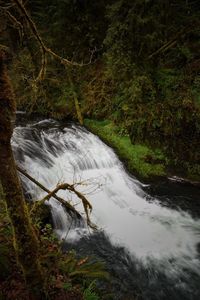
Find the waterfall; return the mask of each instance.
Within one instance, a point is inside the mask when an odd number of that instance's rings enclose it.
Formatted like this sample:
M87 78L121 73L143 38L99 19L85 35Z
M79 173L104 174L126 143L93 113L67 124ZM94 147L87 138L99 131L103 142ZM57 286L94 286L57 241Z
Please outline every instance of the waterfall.
M99 234L105 234L111 245L117 249L121 247L126 250L129 256L135 258L145 266L150 264L168 274L169 278L181 281L181 289L189 290L192 296L184 299L197 299L195 292L190 290L189 281L193 279L188 275L193 273L196 279L200 279L200 266L198 248L200 233L200 218L193 218L189 212L179 209L174 209L162 205L161 201L148 195L144 190L144 185L128 173L112 149L102 142L99 138L82 127L74 124L65 125L49 119L40 121L29 121L26 125L18 124L15 128L12 140L12 145L16 160L27 172L50 190L54 189L58 183L66 182L76 184L76 188L87 197L93 207L91 219L99 228ZM73 219L65 211L60 203L52 198L49 202L51 208L55 231L59 237L75 244L84 238L89 239L96 234L81 222ZM41 199L46 194L22 175L21 177L26 194L31 196L33 200ZM74 204L84 217L84 211L79 199L68 191L59 191L58 195ZM162 297L153 299L166 299Z

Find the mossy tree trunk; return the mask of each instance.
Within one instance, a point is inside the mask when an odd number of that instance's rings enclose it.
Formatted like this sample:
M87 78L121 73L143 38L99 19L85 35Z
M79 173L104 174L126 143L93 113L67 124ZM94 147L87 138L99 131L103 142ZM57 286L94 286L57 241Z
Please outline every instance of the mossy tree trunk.
M79 121L80 125L83 125L83 119L80 106L78 99L77 94L75 90L75 87L70 74L70 72L68 69L68 78L72 91L73 94L75 107L77 115L78 123Z
M5 197L7 209L13 228L13 240L18 263L22 270L28 287L30 291L30 295L33 295L33 299L45 299L44 292L45 291L44 286L45 286L40 265L39 248L38 240L29 216L28 210L26 205L20 181L18 176L10 142L13 130L12 127L12 123L15 116L15 102L11 87L4 62L4 53L0 51L0 179Z

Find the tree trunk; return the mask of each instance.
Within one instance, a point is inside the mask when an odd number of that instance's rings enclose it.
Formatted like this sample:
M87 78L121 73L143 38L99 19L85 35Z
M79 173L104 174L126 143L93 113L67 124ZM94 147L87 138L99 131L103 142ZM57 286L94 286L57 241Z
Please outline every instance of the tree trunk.
M43 279L42 272L39 260L39 246L37 237L30 219L27 207L25 201L20 181L18 177L10 142L13 130L11 125L15 115L15 102L11 87L4 63L4 56L3 52L0 52L0 179L5 197L6 205L13 229L13 241L16 252L17 260L23 272L26 282L31 294L34 296L34 299L45 299L44 293L45 289L44 288L45 284Z
M83 126L83 119L82 115L81 110L77 96L73 82L70 75L70 71L68 69L68 79L71 86L71 87L73 94L75 107L77 115L77 118L81 126L82 124Z

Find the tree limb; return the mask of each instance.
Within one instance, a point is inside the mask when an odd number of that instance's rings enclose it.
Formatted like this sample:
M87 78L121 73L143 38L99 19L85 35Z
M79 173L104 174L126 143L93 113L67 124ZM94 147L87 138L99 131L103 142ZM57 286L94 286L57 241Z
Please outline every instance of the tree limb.
M192 28L193 24L191 24L187 26L180 30L175 36L175 37L163 45L158 49L150 55L149 54L148 59L150 59L155 56L167 50L175 45L178 39L181 35L185 33L190 29Z
M88 226L92 228L92 229L96 229L95 225L91 223L90 219L89 214L92 210L92 206L90 203L83 194L76 190L73 184L64 183L59 185L52 191L49 190L39 182L18 166L17 165L17 170L26 177L38 186L43 190L48 193L44 198L36 202L31 211L32 213L36 210L37 204L44 204L46 200L47 201L52 197L53 197L57 200L66 208L68 212L70 211L74 213L80 218L82 218L80 214L70 203L66 201L62 198L59 197L55 194L60 190L68 190L74 193L82 202L86 216L86 218Z
M31 176L24 170L18 166L16 166L18 171L39 187L44 191L48 193L49 194L52 192L43 185ZM62 204L66 208L68 212L72 212L76 214L80 219L81 217L81 216L79 212L77 212L75 208L66 201L60 197L54 194L51 196L54 198Z
M84 195L75 189L73 184L64 183L57 186L57 187L42 199L41 198L40 202L44 203L45 201L50 199L53 196L60 190L68 190L72 192L80 199L81 199L84 209L86 216L87 223L91 228L96 229L96 226L93 225L90 220L89 215L89 210L91 213L92 209L92 206L89 201L88 201Z
M8 10L4 8L0 7L4 12L6 15L7 13L7 15L14 25L16 25L19 29L20 27L21 31L23 31L23 27L21 23L21 22L18 21L15 17L15 16L10 13L9 10Z
M79 66L83 66L91 64L93 55L94 52L92 52L90 59L88 63L81 63L73 62L67 59L62 57L56 53L46 46L41 37L39 33L35 24L29 15L25 7L20 0L13 0L13 1L17 6L24 16L26 20L29 25L32 32L39 44L41 49L42 57L42 64L41 69L38 76L37 80L41 80L44 78L47 61L46 55L47 53L54 57L55 59L59 60L61 64L68 65Z

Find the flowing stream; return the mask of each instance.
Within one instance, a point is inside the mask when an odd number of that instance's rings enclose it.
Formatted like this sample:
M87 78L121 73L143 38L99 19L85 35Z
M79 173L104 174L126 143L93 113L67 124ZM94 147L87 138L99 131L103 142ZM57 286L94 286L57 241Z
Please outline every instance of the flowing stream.
M89 132L84 128L74 124L66 124L52 120L23 120L23 114L20 119L17 123L13 135L12 144L16 160L29 174L51 190L59 183L67 182L76 184L76 188L87 196L93 207L93 211L91 216L92 222L98 226L99 230L95 232L88 228L85 224L67 214L60 203L52 198L49 202L51 208L54 226L56 234L65 241L65 247L78 249L80 255L92 255L106 262L107 267L111 275L111 282L107 285L113 295L111 299L134 300L134 295L138 295L138 299L152 300L159 299L190 299L194 300L200 299L200 216L199 208L200 198L199 188L187 186L168 180L153 185L144 185L128 173L112 149L106 145L96 136ZM46 194L23 176L21 177L26 194L34 200L41 199ZM79 199L68 191L59 191L58 195L72 202L78 211L84 212Z

